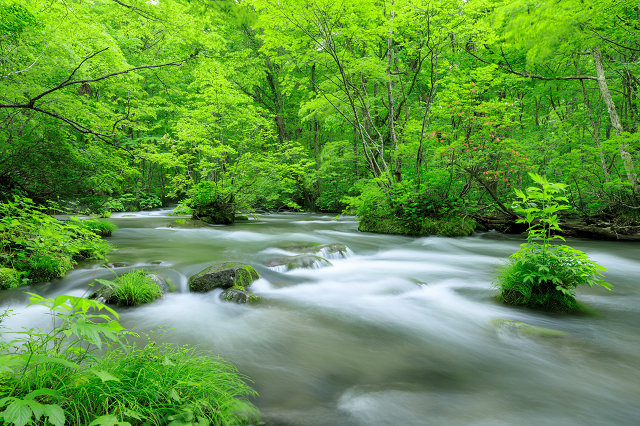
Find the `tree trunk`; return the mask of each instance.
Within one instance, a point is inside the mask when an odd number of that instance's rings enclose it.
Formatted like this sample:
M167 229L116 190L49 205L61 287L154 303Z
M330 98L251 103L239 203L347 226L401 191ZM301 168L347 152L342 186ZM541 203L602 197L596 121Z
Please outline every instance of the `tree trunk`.
M593 49L593 56L597 74L597 79L603 99L607 108L613 130L616 136L620 137L623 131L622 125L616 109L616 107L609 90L604 72L602 54L598 48ZM619 145L620 155L623 161L624 167L626 171L627 177L631 185L634 195L640 195L640 188L638 185L638 180L633 160L629 152L628 145L622 140Z

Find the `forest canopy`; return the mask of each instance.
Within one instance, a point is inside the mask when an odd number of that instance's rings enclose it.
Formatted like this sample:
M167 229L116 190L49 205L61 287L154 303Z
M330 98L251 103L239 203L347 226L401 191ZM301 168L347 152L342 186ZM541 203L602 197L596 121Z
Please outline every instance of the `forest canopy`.
M51 199L79 211L103 213L157 207L173 202L226 206L235 211L262 208L356 213L368 227L391 221L414 233L430 233L427 225L452 218L516 217L511 205L514 190L529 186L529 171L567 185L567 198L573 214L637 225L640 191L638 176L640 159L639 110L640 8L632 1L563 0L552 4L526 1L324 0L230 0L50 0L0 0L0 189L5 200L21 194L41 203Z

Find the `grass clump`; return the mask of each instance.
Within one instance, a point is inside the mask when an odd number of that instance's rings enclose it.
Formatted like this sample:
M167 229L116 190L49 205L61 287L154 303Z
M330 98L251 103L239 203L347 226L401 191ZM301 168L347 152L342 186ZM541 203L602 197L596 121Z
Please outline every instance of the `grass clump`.
M45 213L45 208L34 204L29 198L15 197L13 201L0 202L0 267L15 269L28 279L21 282L38 281L45 281L64 276L66 272L74 267L78 261L85 259L102 259L112 249L111 245L105 242L94 232L81 221L73 220L65 222L59 221Z
M4 425L20 426L35 424L62 426L111 425L127 426L194 425L244 425L259 415L258 411L247 399L258 395L245 383L248 379L239 373L232 365L210 352L159 341L164 331L152 335L143 346L130 342L136 335L118 324L118 314L100 302L66 295L51 300L31 293L31 303L47 307L55 325L51 330L34 329L17 332L15 340L0 344L0 368L2 372L0 387L0 415Z
M605 269L592 260L583 252L564 245L553 245L550 241L558 239L565 241L563 237L551 233L561 230L556 212L565 209L559 202L567 202L567 198L555 195L564 189L565 185L551 183L539 175L529 174L541 187L528 188L526 194L517 190L516 193L520 200L515 212L525 215L519 222L529 224L527 242L502 265L498 268L494 284L499 293L498 298L511 305L520 305L549 311L568 312L579 310L579 305L575 298L575 289L582 285L594 286L598 284L610 290L610 285L600 279Z
M105 299L107 303L111 303L123 306L135 306L148 303L158 298L163 296L164 292L158 283L146 271L133 269L112 281L99 279L97 281L105 286L100 291L93 294L93 298L101 297Z

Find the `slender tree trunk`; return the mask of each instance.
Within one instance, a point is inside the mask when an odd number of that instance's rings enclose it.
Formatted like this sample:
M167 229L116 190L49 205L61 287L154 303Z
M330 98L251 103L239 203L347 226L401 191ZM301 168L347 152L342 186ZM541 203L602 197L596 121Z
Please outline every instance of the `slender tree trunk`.
M603 99L607 108L613 130L616 135L620 137L623 131L622 125L616 109L616 107L609 90L604 72L602 54L598 48L593 49L593 56L597 74L597 79ZM624 167L629 181L632 187L633 192L636 196L640 195L640 189L634 163L629 151L628 146L623 140L619 145L620 155L623 161Z
M599 127L594 118L592 111L591 104L586 94L584 80L580 80L582 92L584 103L587 109L591 124L593 132L593 139L597 147L604 176L606 182L610 182L610 178L604 155L601 148L601 143L599 133ZM577 75L580 75L578 63L577 59L575 63Z
M395 15L394 7L395 5L395 1L391 0L390 23L390 27L387 42L387 65L386 69L388 101L389 105L389 128L390 138L392 145L393 154L395 158L394 163L394 168L393 172L395 181L400 182L402 178L401 175L401 159L398 153L398 146L397 137L394 120L395 116L394 109L394 99L393 88L394 84L391 73L394 53L393 40L393 27Z

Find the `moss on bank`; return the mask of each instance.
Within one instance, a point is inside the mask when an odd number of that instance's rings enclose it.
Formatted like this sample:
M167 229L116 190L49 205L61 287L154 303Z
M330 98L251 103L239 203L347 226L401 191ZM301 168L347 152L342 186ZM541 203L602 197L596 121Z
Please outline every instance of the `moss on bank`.
M418 235L426 236L429 235L438 235L450 237L468 236L474 233L476 225L475 220L467 217L454 216L445 218L431 218L427 217L410 220L400 220L390 215L386 216L368 216L359 218L358 230L364 232L369 232L389 234Z

